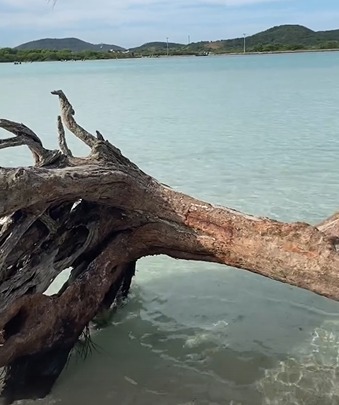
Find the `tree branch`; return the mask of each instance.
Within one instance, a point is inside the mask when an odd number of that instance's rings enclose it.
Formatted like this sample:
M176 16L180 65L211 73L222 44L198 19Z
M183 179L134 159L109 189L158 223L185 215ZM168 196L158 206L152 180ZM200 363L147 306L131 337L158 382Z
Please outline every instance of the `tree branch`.
M50 93L59 97L60 105L61 106L62 118L67 128L77 137L81 140L87 145L91 148L96 144L97 140L95 136L94 136L83 128L76 122L74 118L75 112L72 106L65 95L62 90L55 90Z
M57 120L58 134L58 138L60 150L62 151L62 153L69 157L73 157L73 155L70 149L69 149L66 141L64 128L62 122L61 116L58 116Z
M96 133L97 139L100 141L105 141L105 140L102 134L97 130Z
M23 124L8 120L4 119L0 119L0 127L16 135L18 138L12 138L5 140L0 140L0 148L12 147L14 146L27 145L31 151L33 155L35 162L36 166L43 166L48 165L56 161L60 156L60 152L56 150L52 151L48 150L44 148L40 139L34 132Z
M6 148L19 146L26 145L26 142L21 138L19 138L15 137L17 138L0 139L0 149L4 149Z

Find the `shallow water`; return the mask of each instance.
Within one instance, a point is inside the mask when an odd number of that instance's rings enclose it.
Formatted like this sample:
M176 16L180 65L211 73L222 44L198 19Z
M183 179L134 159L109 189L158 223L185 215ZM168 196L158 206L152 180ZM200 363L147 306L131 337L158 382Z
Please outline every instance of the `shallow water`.
M305 221L316 223L337 210L339 199L337 183L339 146L339 53L127 60L66 63L39 63L16 65L0 65L0 116L24 122L39 133L48 147L56 147L55 119L58 112L58 102L48 92L61 87L70 98L77 112L77 120L89 130L98 129L143 169L167 184L197 197L252 213L289 221ZM339 404L339 304L307 292L280 284L246 272L212 264L177 261L161 257L141 260L130 298L125 306L116 314L110 327L97 333L94 338L98 351L85 361L73 358L49 397L41 401L21 401L22 404L164 404L225 404L230 405ZM26 148L0 151L0 165L22 165L32 163ZM86 148L69 136L69 144L76 154L87 154Z

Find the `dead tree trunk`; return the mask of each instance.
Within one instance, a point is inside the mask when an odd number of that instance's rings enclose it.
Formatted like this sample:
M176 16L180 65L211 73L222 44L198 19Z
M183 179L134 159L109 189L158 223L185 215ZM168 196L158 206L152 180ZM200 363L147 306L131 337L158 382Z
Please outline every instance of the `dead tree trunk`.
M27 145L33 153L35 167L0 168L0 329L1 333L0 366L6 367L4 396L10 401L23 396L43 396L48 392L66 363L69 353L90 322L101 309L110 306L119 294L126 295L134 272L136 261L143 256L165 254L175 258L216 262L251 271L276 280L294 285L334 299L339 300L339 256L336 249L339 232L339 218L335 215L317 227L302 223L286 223L246 215L231 209L215 206L174 191L143 172L100 134L92 135L75 122L73 108L62 91L54 91L60 100L62 117L58 117L58 126L60 150L51 151L44 148L39 137L25 125L0 119L0 127L13 133L14 137L0 140L0 148ZM87 158L75 158L67 146L63 124L92 150ZM58 294L47 296L42 294L60 272L70 266L72 270L70 277Z

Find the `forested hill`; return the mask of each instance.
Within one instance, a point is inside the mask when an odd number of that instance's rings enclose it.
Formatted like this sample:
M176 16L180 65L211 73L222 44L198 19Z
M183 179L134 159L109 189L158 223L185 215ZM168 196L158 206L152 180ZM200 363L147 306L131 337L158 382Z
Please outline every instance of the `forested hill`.
M125 49L117 45L101 44L94 44L87 42L81 40L76 38L63 38L59 39L55 38L45 38L47 39L42 39L25 43L18 46L14 49L23 50L52 50L54 51L69 50L73 52L92 51L102 52L111 51L122 51Z
M299 25L280 25L250 36L246 36L246 51L263 52L305 49L328 49L339 48L339 30L323 31L313 31L306 27ZM244 45L244 37L225 40L211 41L203 41L185 45L179 44L169 44L169 53L197 53L206 52L221 53L242 52ZM157 53L162 54L167 51L165 42L158 42L142 45L141 47L133 48L133 52L145 54L153 54Z
M323 31L315 31L300 25L281 25L253 35L234 39L213 41L204 41L187 44L183 44L168 42L152 42L127 50L117 45L99 44L95 45L76 38L50 39L43 39L26 43L14 48L0 48L0 62L20 62L77 60L122 58L173 55L200 55L234 53L242 53L246 44L246 52L272 52L306 50L339 49L339 30Z
M246 46L247 50L258 51L264 51L303 49L324 49L339 48L339 30L323 31L313 31L306 27L299 25L281 25L269 29L246 38ZM235 39L211 42L212 47L229 52L233 50L236 51L243 48L243 44L244 38L237 38Z

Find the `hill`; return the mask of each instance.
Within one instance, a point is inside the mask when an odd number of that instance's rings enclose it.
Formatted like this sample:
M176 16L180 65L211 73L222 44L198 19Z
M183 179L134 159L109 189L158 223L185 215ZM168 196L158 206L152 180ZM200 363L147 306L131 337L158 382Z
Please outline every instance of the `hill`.
M299 25L280 25L247 37L246 38L246 50L256 52L293 50L304 49L322 49L339 48L339 30L323 31L314 31L306 27ZM171 54L200 54L204 52L223 53L242 52L244 47L244 37L225 40L211 41L204 41L193 43L187 45L170 43L169 50ZM151 54L164 54L167 49L167 42L152 42L133 49L133 52L139 53L144 55Z
M169 50L176 50L181 49L185 47L185 45L178 43L166 42L150 42L142 45L138 47L128 49L132 52L134 52L138 53L148 51L146 52L154 53L163 52L167 52L167 44Z
M276 26L262 32L246 37L246 50L255 52L270 51L308 49L326 49L339 47L339 30L323 31L316 32L306 27L299 25L283 25ZM227 52L242 52L244 44L244 37L232 39L209 42L201 42L191 45L191 48L202 49L218 53Z
M94 44L87 42L81 40L76 38L45 38L47 39L42 39L25 43L18 46L14 49L23 50L52 50L54 51L69 50L73 52L81 52L85 51L106 52L111 50L116 51L124 51L125 49L121 47L116 45L100 44Z
M246 42L246 52L269 52L303 50L339 49L339 30L315 31L300 25L283 25L273 27L253 35L247 36L245 42L243 37L225 40L211 41L204 41L187 44L160 42L150 42L134 48L130 48L127 52L108 52L113 51L125 51L125 49L116 45L100 44L92 44L76 38L50 39L42 39L23 44L13 49L9 48L0 49L0 62L27 61L77 60L123 58L151 56L172 55L206 55L210 53L218 54L229 53L242 53Z

